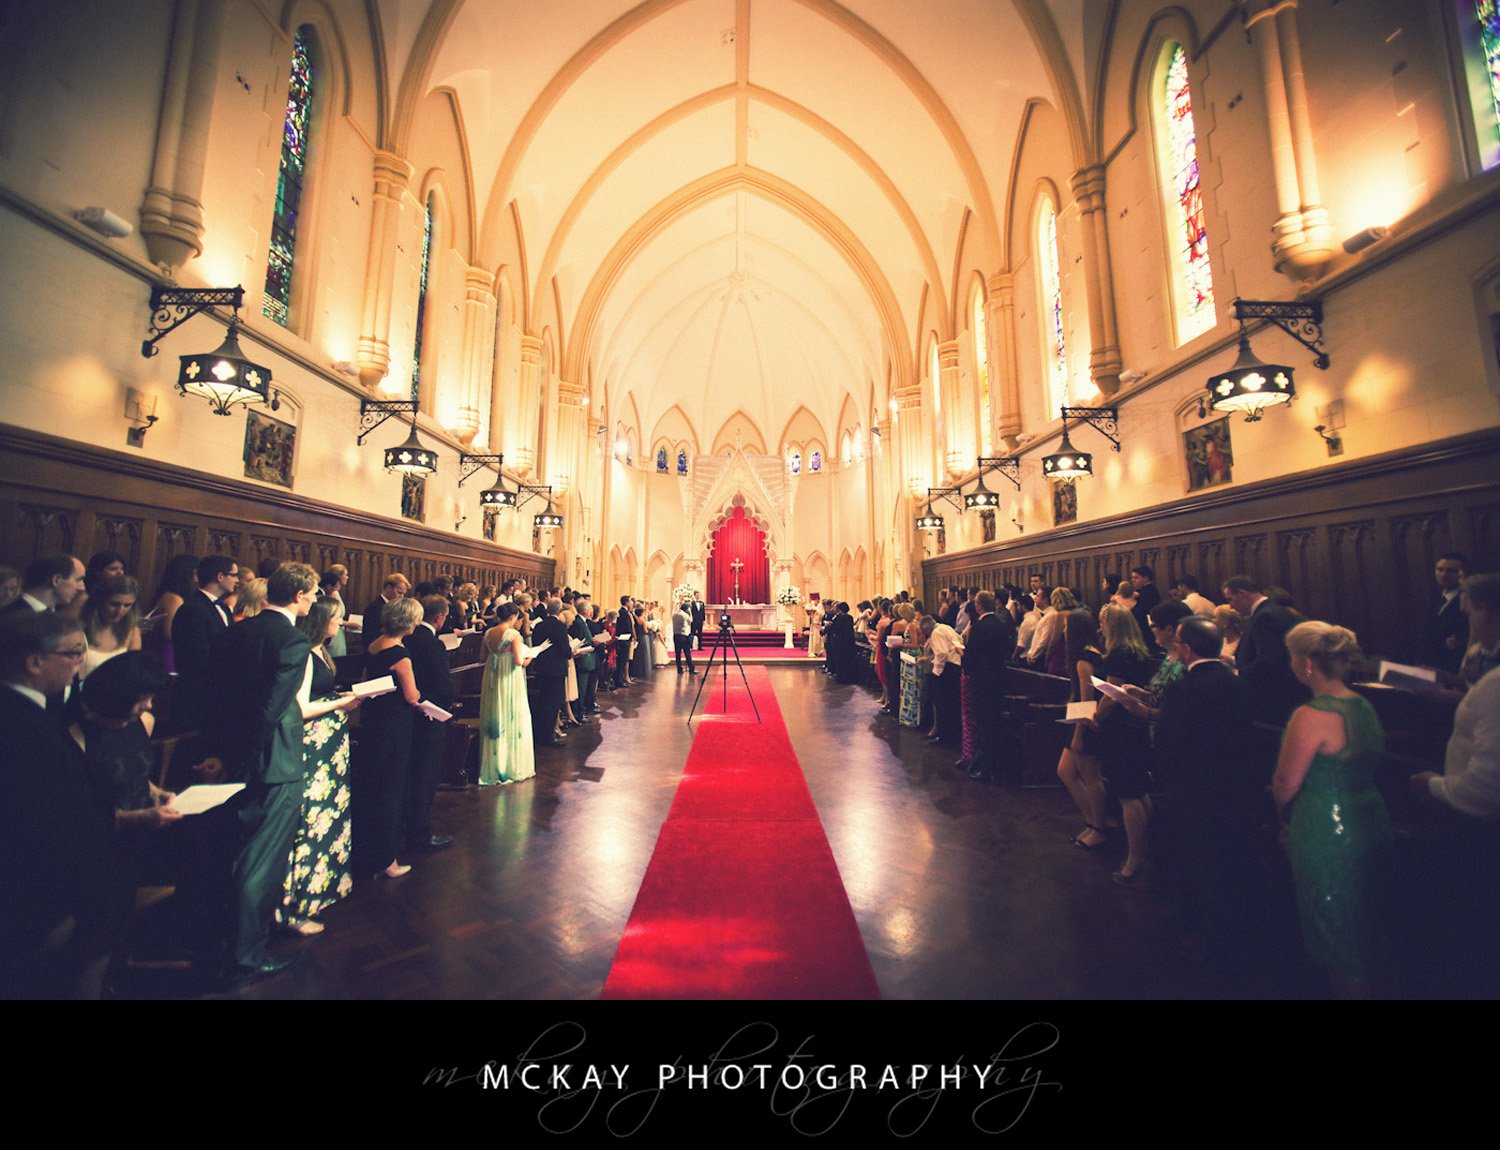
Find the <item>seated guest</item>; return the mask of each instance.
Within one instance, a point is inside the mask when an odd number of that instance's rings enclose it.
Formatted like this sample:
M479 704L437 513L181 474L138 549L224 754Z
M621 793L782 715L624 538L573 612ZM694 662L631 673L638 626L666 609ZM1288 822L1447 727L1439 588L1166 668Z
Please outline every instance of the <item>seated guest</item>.
M79 676L83 680L106 661L126 651L139 651L142 643L139 621L138 599L139 589L137 582L127 575L95 581L93 594L85 605L80 617L90 647Z
M99 997L107 957L106 930L112 843L111 819L93 796L81 750L46 713L46 700L66 688L88 649L79 622L51 612L27 609L0 619L0 744L5 747L6 800L0 809L0 953L0 998Z
M150 737L154 728L153 700L166 687L166 672L154 655L124 651L91 674L82 690L80 716L68 733L83 752L93 797L114 830L104 927L116 971L126 950L129 927L142 870L144 841L133 831L158 830L183 817L171 804L172 794L158 788L152 780L159 757ZM96 582L96 596L109 594L109 579L102 588Z
M0 611L20 598L21 592L21 573L15 569L8 567L0 567Z
M1245 618L1229 604L1222 604L1213 609L1212 620L1219 629L1223 637L1223 648L1219 658L1232 669L1236 667L1236 653L1244 633Z

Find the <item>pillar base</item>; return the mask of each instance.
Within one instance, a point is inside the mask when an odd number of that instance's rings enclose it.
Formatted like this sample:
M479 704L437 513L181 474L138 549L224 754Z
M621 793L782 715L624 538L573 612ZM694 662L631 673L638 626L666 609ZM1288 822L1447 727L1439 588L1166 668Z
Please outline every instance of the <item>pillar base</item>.
M1337 254L1338 246L1334 240L1326 209L1314 206L1282 215L1274 224L1272 249L1276 271L1297 280L1316 279Z

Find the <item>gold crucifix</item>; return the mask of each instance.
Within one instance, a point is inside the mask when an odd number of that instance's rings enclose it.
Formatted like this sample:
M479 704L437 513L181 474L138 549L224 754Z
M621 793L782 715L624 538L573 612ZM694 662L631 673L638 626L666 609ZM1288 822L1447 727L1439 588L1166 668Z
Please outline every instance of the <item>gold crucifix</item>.
M734 585L734 599L737 603L740 599L740 572L745 565L741 560L736 559L729 565L733 571Z

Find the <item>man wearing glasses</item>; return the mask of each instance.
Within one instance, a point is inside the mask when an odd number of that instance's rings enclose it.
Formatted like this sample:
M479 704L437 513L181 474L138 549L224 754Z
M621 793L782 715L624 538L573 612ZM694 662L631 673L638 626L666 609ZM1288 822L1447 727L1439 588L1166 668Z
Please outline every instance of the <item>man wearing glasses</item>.
M99 893L110 889L104 877L109 864L110 826L88 788L81 750L46 713L46 700L64 690L81 664L87 648L80 622L53 612L17 612L0 622L0 741L6 760L4 801L0 803L0 864L8 878L0 886L0 997L97 997L106 963Z
M203 719L202 708L205 683L213 664L214 641L229 627L230 617L224 600L238 589L240 578L239 566L232 557L210 556L200 560L197 569L198 589L187 598L173 620L172 629L173 652L178 679L173 694L169 719L173 732L199 730Z

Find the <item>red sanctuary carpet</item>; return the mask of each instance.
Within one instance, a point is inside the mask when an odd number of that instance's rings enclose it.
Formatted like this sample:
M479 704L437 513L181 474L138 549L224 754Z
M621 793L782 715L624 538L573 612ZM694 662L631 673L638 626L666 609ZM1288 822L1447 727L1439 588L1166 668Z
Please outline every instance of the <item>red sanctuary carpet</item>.
M732 678L726 715L718 679L704 695L704 708L674 801L660 834L603 991L603 998L742 999L878 999L879 991L841 879L794 752L766 670L752 666L746 670L763 721L757 724L738 674Z

